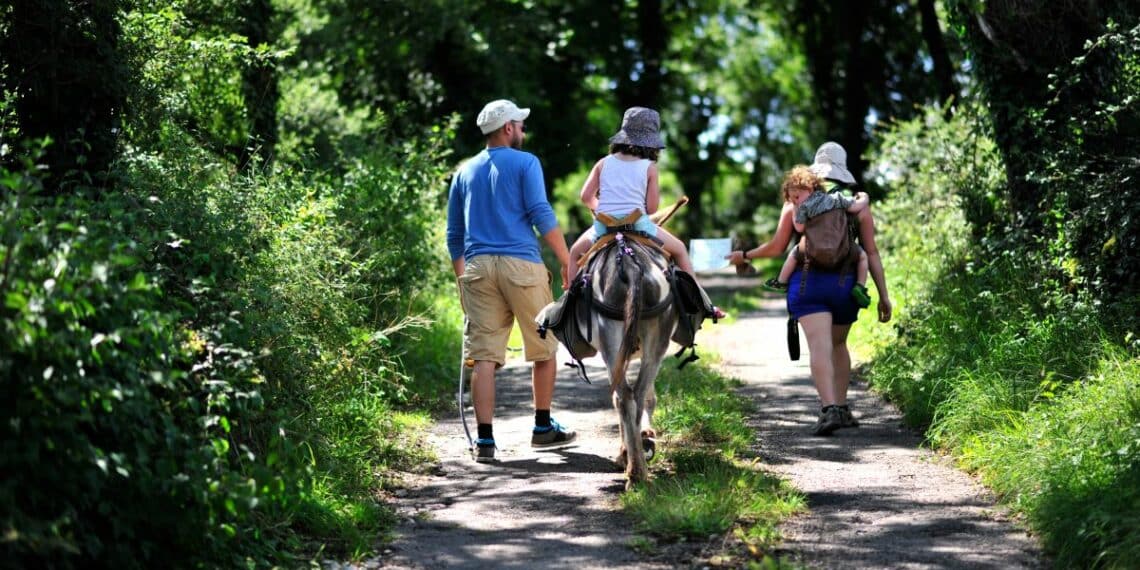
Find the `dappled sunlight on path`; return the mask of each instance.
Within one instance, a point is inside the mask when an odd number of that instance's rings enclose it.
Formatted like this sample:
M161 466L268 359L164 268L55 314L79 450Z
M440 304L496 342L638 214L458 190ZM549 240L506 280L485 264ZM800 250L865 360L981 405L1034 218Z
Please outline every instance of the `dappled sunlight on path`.
M754 312L739 315L734 325L712 329L703 343L720 354L725 372L746 382L740 391L759 404L752 422L757 435L757 454L776 472L786 477L806 495L810 512L784 524L784 553L814 568L1037 568L1046 566L1034 541L1010 521L984 488L921 445L920 436L903 427L901 414L855 379L848 397L861 426L840 430L827 438L807 435L818 413L818 400L810 378L806 340L801 335L802 359L793 363L787 355L784 300L773 297Z
M677 561L659 560L630 547L635 538L631 521L620 513L617 500L624 487L624 475L611 459L618 453L617 418L610 404L608 382L599 358L586 361L592 385L579 380L572 369L563 366L558 373L553 414L559 422L580 432L576 444L555 450L535 450L530 447L530 432L533 422L529 367L518 361L507 365L497 375L496 441L499 446L496 463L476 464L466 451L467 442L458 417L442 417L434 428L432 442L442 462L438 470L415 481L395 500L402 517L397 539L378 560L366 562L363 567L402 568L507 568L579 569L620 567L639 569L674 568ZM559 355L559 363L569 359L564 350ZM475 429L473 414L468 417L470 428Z

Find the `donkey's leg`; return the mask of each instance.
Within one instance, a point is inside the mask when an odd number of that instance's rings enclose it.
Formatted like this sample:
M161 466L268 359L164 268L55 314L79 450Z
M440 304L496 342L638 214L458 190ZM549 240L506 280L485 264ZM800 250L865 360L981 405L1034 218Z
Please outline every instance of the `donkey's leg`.
M594 346L600 353L606 365L610 382L613 407L619 419L619 451L614 462L624 471L628 462L628 455L625 443L624 424L621 420L622 414L622 408L620 398L620 387L626 385L626 375L627 361L621 358L620 351L622 333L620 321L605 319L596 315L592 323L593 329Z
M621 411L620 394L615 390L612 395L612 402L614 409L617 414L619 419L618 423L619 433L619 453L613 461L625 472L628 462L628 455L624 440L624 429L620 420L621 416Z
M627 383L619 387L616 392L620 419L623 445L625 449L627 460L625 472L627 477L626 490L631 489L634 484L648 480L648 470L638 428L638 390Z
M671 312L666 314L661 318L648 322L643 333L645 355L642 359L637 381L639 391L638 398L639 405L640 433L644 450L650 458L655 452L655 431L652 425L652 418L656 405L655 380L667 351L673 322Z

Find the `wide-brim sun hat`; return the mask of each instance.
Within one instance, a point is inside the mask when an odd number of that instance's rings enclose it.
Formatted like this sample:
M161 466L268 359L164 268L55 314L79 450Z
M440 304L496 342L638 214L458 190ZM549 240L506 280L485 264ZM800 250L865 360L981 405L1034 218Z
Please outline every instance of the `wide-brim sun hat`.
M815 155L814 161L810 168L813 173L822 178L836 180L849 184L855 184L856 180L846 166L847 154L840 144L833 142L827 142L820 146Z
M477 117L476 124L484 135L489 134L499 129L509 122L516 121L524 121L530 114L530 108L520 108L512 101L501 99L486 104Z
M660 116L655 110L643 107L631 107L625 111L620 130L608 140L613 144L623 144L648 148L661 149L666 148L660 133Z

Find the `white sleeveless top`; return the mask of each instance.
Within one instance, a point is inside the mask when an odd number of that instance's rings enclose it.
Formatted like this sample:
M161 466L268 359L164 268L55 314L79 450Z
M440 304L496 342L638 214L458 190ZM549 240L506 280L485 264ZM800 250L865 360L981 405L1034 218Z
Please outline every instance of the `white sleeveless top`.
M599 200L598 211L619 218L639 209L645 214L646 206L648 170L652 161L645 159L633 161L622 160L612 153L605 159L599 181Z

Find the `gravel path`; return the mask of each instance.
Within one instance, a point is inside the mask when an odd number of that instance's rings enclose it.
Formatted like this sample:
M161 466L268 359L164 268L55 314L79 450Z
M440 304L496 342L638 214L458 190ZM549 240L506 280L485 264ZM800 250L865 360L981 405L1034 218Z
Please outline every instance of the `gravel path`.
M784 524L785 543L781 553L811 568L1047 568L1033 540L1003 515L984 488L921 446L919 437L902 427L900 412L855 382L849 397L863 427L841 430L826 439L805 435L818 409L807 366L807 353L798 363L788 360L784 338L786 314L781 301L774 299L731 324L706 325L697 340L721 354L723 370L745 382L739 393L760 403L751 423L757 434L757 453L769 469L788 479L807 496L810 512ZM609 460L617 453L617 429L600 360L587 361L593 385L578 381L568 367L559 372L554 414L559 421L580 431L579 445L559 451L534 451L528 446L532 419L528 366L513 362L498 374L496 429L500 462L476 465L465 451L466 441L458 418L444 417L432 429L432 441L442 462L431 474L413 478L393 500L402 518L394 542L378 557L358 565L365 568L510 568L579 569L620 567L635 569L702 567L716 544L677 544L646 551L618 506L623 474ZM754 286L753 280L727 279L720 286Z

